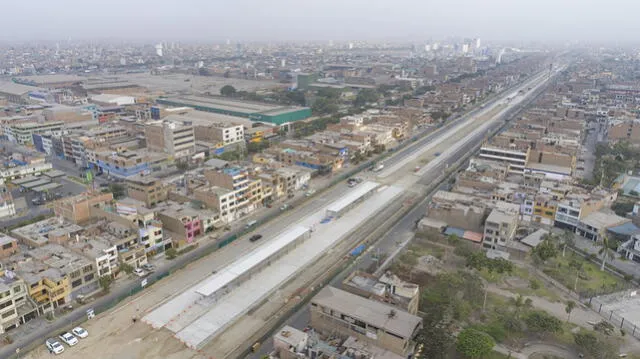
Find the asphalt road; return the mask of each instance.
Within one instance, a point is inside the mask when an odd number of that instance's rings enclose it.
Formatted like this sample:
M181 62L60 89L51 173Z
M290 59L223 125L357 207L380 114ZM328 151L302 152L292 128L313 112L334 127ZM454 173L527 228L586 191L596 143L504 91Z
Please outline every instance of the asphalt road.
M430 192L423 200L401 219L373 245L357 258L355 266L344 271L336 276L329 282L331 286L339 287L346 277L355 270L365 271L373 266L379 266L378 259L397 253L411 240L416 223L425 215L431 197L439 190L449 190L449 183L445 181L435 189ZM436 181L446 168L473 150L485 137L486 131L478 131L472 138L452 153L444 154L442 160L435 169L426 173L419 179L418 184L423 185L428 185ZM309 325L310 319L309 305L305 305L286 320L284 325L288 325L301 330ZM494 122L489 128L489 132L497 131L501 127L506 125L504 120L508 120L523 108L535 97L532 97L513 107L503 115L503 120ZM247 359L257 359L273 351L273 341L264 341L258 351L247 356ZM394 164L400 161L407 156L420 150L422 146L427 145L429 141L420 141L421 145L407 149L408 154L403 155L400 160L391 162L387 160L385 163ZM466 161L459 167L464 167Z
M109 307L118 299L130 293L140 285L141 281L137 280L115 288L108 294L91 303L78 308L69 313L59 320L21 337L15 338L13 343L0 349L0 357L5 358L15 353L16 348L23 348L33 343L43 341L50 332L55 332L67 327L72 322L77 321L86 316L86 309L92 308L99 312ZM267 237L267 232L279 226L286 226L292 221L289 216L300 218L316 211L332 198L338 198L349 190L344 184L339 184L332 189L314 197L303 206L296 206L295 212L291 212L266 226L260 227L259 231ZM152 283L162 273L180 268L200 258L203 254L207 253L217 246L216 241L210 241L195 250L186 253L169 262L166 268L159 268L157 272L153 273L146 278ZM416 151L442 133L438 132L416 141L417 145L412 145L403 149L392 155L391 161L400 161ZM415 210L412 216L408 216L399 222L411 229L418 215L422 215L425 211ZM80 171L74 164L58 162L54 159L54 167L66 171ZM453 126L484 109L478 109L450 122L447 126ZM261 213L260 218L269 218L279 209L274 208ZM379 246L393 246L396 242L390 243L382 241ZM239 232L241 228L237 228L223 238ZM497 103L500 99L494 99L490 103ZM439 173L437 171L432 171L431 175ZM303 313L297 318L304 318ZM473 147L471 141L467 145ZM217 268L212 262L212 268ZM230 256L230 260L237 256ZM460 150L463 150L471 147L465 147Z

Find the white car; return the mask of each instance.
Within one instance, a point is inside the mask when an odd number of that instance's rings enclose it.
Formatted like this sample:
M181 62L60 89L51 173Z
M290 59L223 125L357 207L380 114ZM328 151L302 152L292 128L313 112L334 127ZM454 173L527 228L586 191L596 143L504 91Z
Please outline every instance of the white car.
M60 334L59 337L63 342L70 346L73 346L77 344L78 343L78 339L74 336L71 334L67 332L64 332Z
M85 338L88 336L88 332L84 329L80 327L76 327L72 329L73 336L74 335L80 338Z
M146 274L146 272L140 268L135 268L135 270L133 272L136 276L140 277L144 277Z
M48 338L45 343L47 348L51 353L57 354L55 355L60 354L64 352L64 348L63 345L53 338Z

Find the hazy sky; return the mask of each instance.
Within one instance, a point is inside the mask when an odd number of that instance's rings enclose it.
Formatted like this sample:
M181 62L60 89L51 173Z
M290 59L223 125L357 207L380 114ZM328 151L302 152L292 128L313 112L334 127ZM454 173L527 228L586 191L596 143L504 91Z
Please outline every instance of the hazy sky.
M636 20L640 12L640 1L628 0L371 0L106 0L5 0L0 6L0 40L55 40L71 37L75 39L188 40L207 41L234 40L297 40L408 39L415 40L455 36L502 40L547 40L635 41L640 38L640 21Z

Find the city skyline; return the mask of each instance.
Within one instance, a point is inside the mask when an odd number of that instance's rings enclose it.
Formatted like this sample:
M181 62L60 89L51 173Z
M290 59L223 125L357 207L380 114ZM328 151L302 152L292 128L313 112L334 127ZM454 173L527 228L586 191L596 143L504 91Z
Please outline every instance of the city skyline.
M421 40L451 36L473 36L500 41L510 40L559 42L576 41L629 43L635 41L633 34L638 29L632 16L640 9L640 5L628 1L616 0L605 3L585 2L578 4L571 0L559 1L546 0L516 5L506 0L492 0L481 2L458 0L445 2L402 0L393 2L354 0L343 2L333 0L303 5L287 0L274 1L267 5L253 1L226 3L187 0L179 3L163 0L154 2L153 6L137 1L112 0L109 7L90 8L78 0L65 0L64 6L39 0L26 3L15 2L3 5L4 14L24 15L5 18L0 25L0 41L41 41L71 38L80 40L97 39L150 40L165 39L169 41L186 40L215 42L230 39L237 41L333 40L339 41L356 39Z

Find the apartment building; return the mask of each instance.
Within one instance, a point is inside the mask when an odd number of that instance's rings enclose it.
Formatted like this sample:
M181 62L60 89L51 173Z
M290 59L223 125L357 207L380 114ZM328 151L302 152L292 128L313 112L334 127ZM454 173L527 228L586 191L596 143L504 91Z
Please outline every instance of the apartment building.
M219 215L220 220L225 223L230 223L241 217L242 214L246 212L246 205L247 201L242 200L242 197L237 197L237 191L235 191L216 186L203 186L194 190L193 194L195 199L204 203L207 207L216 211Z
M43 314L67 303L70 299L70 286L69 279L58 268L51 268L33 257L19 253L6 259L2 260L4 270L15 274L17 278L21 278L25 283L27 287L29 295L36 305L38 314Z
M4 333L21 325L38 316L36 305L31 298L26 284L23 280L17 277L15 273L9 270L2 269L0 277L0 333Z
M18 241L14 238L0 233L0 258L6 258L18 252L19 248L18 247Z
M523 175L528 156L528 150L522 150L507 148L502 148L486 144L481 147L479 155L480 158L502 162L508 164L510 173L519 174Z
M103 173L107 175L122 178L127 178L142 173L146 173L166 167L169 161L169 155L167 154L142 150L131 151L127 150L118 151L92 150L93 154L88 154L88 158L95 158L95 166Z
M404 281L388 271L378 278L365 272L355 271L348 276L342 283L342 289L366 298L373 299L388 304L412 314L416 315L418 311L420 291L418 285Z
M0 179L0 218L16 215L15 203L14 205L13 197L11 193L4 184L4 180Z
M260 179L251 178L247 169L239 167L231 167L215 170L208 170L204 172L204 176L208 181L210 185L227 189L234 192L235 199L234 204L237 212L244 213L248 213L260 207L263 199L262 183Z
M87 222L92 218L91 207L107 204L113 201L113 193L91 192L86 192L72 197L68 197L58 200L54 204L54 213L59 216L75 224L81 224Z
M600 210L611 205L617 198L617 193L604 190L595 190L590 193L576 189L562 200L558 202L554 222L554 226L560 228L569 230L573 232L577 230L580 220L592 213Z
M87 237L85 234L77 241L73 241L69 243L69 247L75 251L94 261L94 265L96 269L96 274L98 278L106 276L112 276L119 265L117 247L110 238L106 238L104 233L99 235Z
M144 246L146 253L160 253L167 249L171 248L171 237L164 234L163 224L158 218L155 212L145 207L144 203L130 198L125 198L116 202L116 211L119 216L131 222L138 228L139 238L139 243Z
M95 263L84 256L80 255L61 245L57 244L47 244L47 245L30 250L28 254L49 268L57 271L63 279L68 283L69 287L68 297L65 299L65 303L79 295L85 295L91 293L99 288L98 279ZM52 302L57 299L51 299Z
M615 143L616 142L625 141L636 144L640 143L640 120L636 119L633 119L624 121L616 120L610 122L610 126L607 130L607 139L611 142Z
M60 121L53 121L51 122L45 122L41 123L39 122L4 124L3 129L4 133L10 141L18 143L22 145L33 145L33 134L49 134L57 136L63 135L64 122Z
M333 335L337 334L344 337L353 336L359 340L379 347L405 357L413 353L415 345L414 339L421 327L422 321L420 317L386 304L359 296L327 285L311 301L310 307L311 315L311 326L319 332Z
M171 236L173 240L173 246L178 247L184 245L193 243L203 232L201 222L198 211L185 206L175 204L164 204L156 209L159 220L162 222L164 230L168 232L167 235Z
M19 165L11 167L7 167L0 169L0 177L4 180L10 180L20 178L31 175L37 175L44 172L51 170L53 167L51 163L45 163L44 159L40 162L33 162L22 165Z
M154 151L163 152L168 154L174 158L184 158L195 154L195 139L194 127L190 124L168 121L154 121L145 124L145 135L147 142L147 148Z
M144 203L146 207L151 208L156 205L156 204L167 200L168 198L171 187L166 185L159 179L154 176L138 174L138 175L131 176L126 179L127 193L129 197Z
M484 229L484 234L482 243L484 248L493 249L502 249L510 244L510 242L514 239L519 221L520 205L503 202L497 202L496 207L492 209L485 222Z

